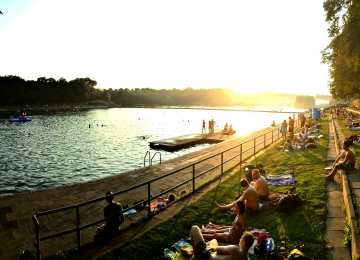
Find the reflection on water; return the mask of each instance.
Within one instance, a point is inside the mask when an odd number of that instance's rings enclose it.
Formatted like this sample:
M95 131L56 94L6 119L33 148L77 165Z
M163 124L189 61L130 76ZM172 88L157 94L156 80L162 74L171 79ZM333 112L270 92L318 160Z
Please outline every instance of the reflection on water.
M149 148L148 142L172 137L201 132L202 120L214 119L216 123L215 128L221 128L227 123L232 124L238 135L243 135L269 126L273 120L279 123L284 119L288 119L288 114L207 110L175 109L134 109L116 108L103 110L95 110L83 112L67 112L50 115L33 115L30 123L10 124L5 121L0 122L0 140L1 144L0 163L0 196L42 189L88 181L109 176L144 166L144 157ZM210 146L205 144L174 152L161 151L162 161ZM159 158L155 156L153 164L157 163ZM152 156L156 151L151 151Z

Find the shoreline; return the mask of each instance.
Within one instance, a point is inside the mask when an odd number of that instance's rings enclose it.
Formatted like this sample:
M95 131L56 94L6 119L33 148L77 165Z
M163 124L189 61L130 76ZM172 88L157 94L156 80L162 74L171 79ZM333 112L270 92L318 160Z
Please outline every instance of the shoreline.
M26 112L27 114L31 113L32 115L41 114L49 114L61 112L75 112L86 111L94 109L99 109L122 108L133 108L133 109L137 108L160 109L178 109L201 110L212 110L219 111L217 110L229 111L248 112L277 113L290 114L307 113L306 109L303 109L303 111L286 111L280 110L282 111L272 110L260 110L242 109L222 108L200 107L189 107L175 106L171 107L167 106L147 106L125 107L111 107L102 105L96 106L88 106L76 105L74 106L60 107L54 106L47 107L25 108L0 108L0 118L7 118L12 115L17 110Z

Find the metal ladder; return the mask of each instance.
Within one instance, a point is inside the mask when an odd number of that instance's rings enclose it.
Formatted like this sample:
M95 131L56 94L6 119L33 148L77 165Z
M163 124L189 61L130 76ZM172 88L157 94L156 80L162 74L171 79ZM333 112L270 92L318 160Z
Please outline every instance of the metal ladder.
M150 160L150 158L151 154L150 156L150 151L147 151L144 157L144 166L145 168L146 160L147 155L149 158L149 166L153 165L152 164L152 161L156 154L159 154L160 158L160 165L161 163L161 153L159 152L155 152L155 153L151 158Z

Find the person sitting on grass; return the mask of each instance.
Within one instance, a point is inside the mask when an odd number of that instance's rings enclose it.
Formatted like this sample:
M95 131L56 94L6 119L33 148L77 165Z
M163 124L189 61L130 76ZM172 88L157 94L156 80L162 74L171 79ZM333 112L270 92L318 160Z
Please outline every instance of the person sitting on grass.
M294 148L291 143L291 139L288 139L287 141L282 148L281 151L285 151L286 150L290 151L294 150Z
M252 186L257 190L259 197L260 200L267 200L268 198L269 193L269 189L267 181L263 176L261 176L260 172L258 169L254 169L252 172L252 177L253 181L249 184Z
M351 144L349 141L344 141L343 144L343 150L336 160L335 161L332 166L332 170L330 174L325 176L325 179L328 180L334 180L334 177L338 169L350 169L354 168L356 162L355 161L355 156L352 150L349 148ZM341 162L339 162L341 158L342 158L345 157Z
M190 260L215 260L219 259L226 260L248 260L247 255L249 248L253 245L254 241L254 237L252 233L247 231L244 232L240 239L238 246L234 245L220 246L218 245L217 240L212 240L207 244L199 227L195 225L191 227L191 240L193 248L193 254Z
M218 225L210 224L210 227L203 227L202 232L203 236L206 240L210 240L215 239L218 241L224 242L232 244L238 244L242 235L244 231L248 230L248 226L246 221L245 212L245 205L243 201L235 201L235 207L234 211L236 215L236 217L231 227L227 226L222 226Z
M246 178L242 178L240 181L241 186L244 191L240 198L237 200L242 201L245 203L246 211L250 213L256 213L259 209L259 197L258 193L254 187L249 185L249 184ZM218 210L222 210L227 211L233 210L234 206L235 206L235 202L232 203L227 205L221 206L215 200L215 204Z

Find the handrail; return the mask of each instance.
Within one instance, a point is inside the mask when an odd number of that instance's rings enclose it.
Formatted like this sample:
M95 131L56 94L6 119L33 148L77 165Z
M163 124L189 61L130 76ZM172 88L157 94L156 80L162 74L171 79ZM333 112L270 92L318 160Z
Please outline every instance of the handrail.
M41 241L66 234L76 232L78 250L81 246L80 237L80 231L85 228L95 225L109 218L103 218L90 223L85 224L81 226L80 223L80 217L79 212L81 207L103 200L110 196L114 196L133 190L142 186L147 186L148 195L145 201L149 205L151 200L192 181L192 192L195 192L195 179L221 166L221 176L223 173L223 165L226 163L239 156L241 160L234 165L242 165L242 155L247 152L253 149L253 154L249 156L255 155L257 146L264 143L264 146L259 151L266 147L266 141L271 140L271 144L272 144L281 137L279 127L270 131L252 138L239 144L215 154L202 159L194 163L182 167L163 175L150 180L113 193L113 194L95 199L80 203L64 207L37 213L32 218L35 225L36 235L35 245L37 252L37 259L40 260L40 241ZM74 228L49 235L40 237L40 225L37 218L46 215L67 210L76 208L76 227ZM151 193L151 183L186 169L190 167L192 168L192 177L181 182L174 186L162 191L154 196ZM221 154L221 162L218 164L196 175L195 172L195 165L196 165ZM238 147L240 148L240 152L234 156L224 161L223 154ZM253 146L244 150L243 145L251 141L255 142ZM140 202L116 214L120 214L131 209L136 207L141 204ZM144 158L144 167L145 165L145 158L149 153L149 163L151 166L150 153L148 150ZM257 144L256 140L262 136L265 138ZM148 218L151 217L150 207L148 207ZM271 132L271 137L267 138L265 136ZM160 155L160 162L161 160L161 152ZM157 154L155 153L152 158Z
M156 154L159 154L160 156L160 163L158 164L161 164L161 153L160 152L156 152L151 159L150 165L152 165L152 161Z
M144 168L145 166L145 160L147 155L149 155L149 167L151 165L150 158L150 151L147 151L144 157Z

